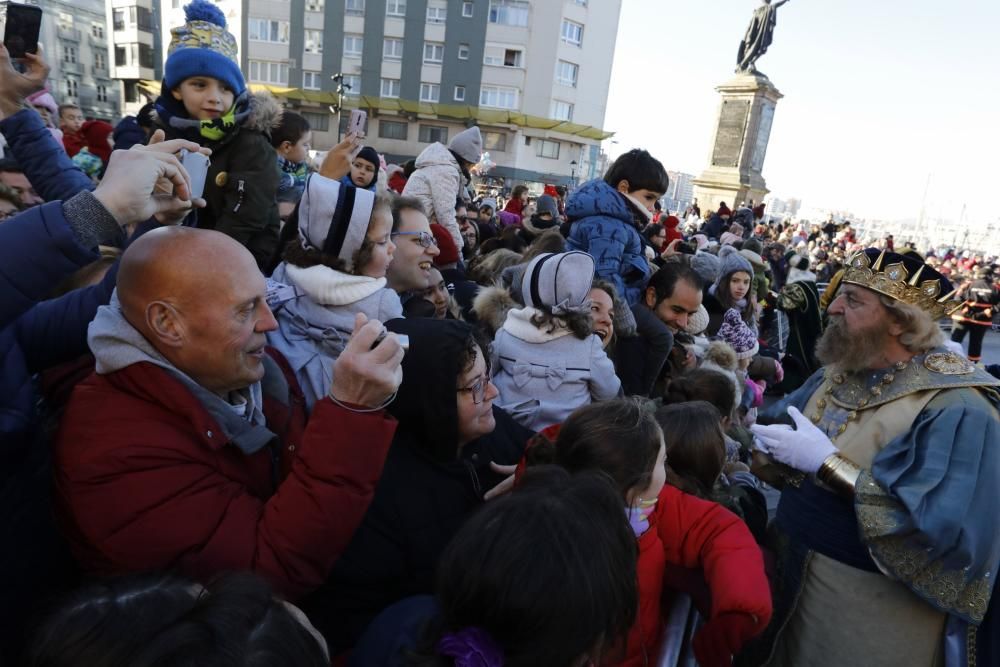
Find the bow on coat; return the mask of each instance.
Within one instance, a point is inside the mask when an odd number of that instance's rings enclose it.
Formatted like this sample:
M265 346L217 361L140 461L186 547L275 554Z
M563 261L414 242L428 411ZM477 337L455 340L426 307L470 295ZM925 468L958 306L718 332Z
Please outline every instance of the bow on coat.
M528 363L519 362L514 364L511 374L515 385L519 388L523 388L532 378L544 379L550 390L555 391L564 381L568 370L563 366L541 366Z

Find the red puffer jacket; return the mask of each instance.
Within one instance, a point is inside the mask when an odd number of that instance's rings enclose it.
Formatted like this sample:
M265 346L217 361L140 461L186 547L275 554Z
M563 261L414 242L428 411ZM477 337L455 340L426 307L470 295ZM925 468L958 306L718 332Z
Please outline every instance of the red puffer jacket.
M639 582L640 604L638 619L628 635L625 658L615 664L631 667L656 664L665 617L664 589L681 588L693 594L699 583L685 569L699 570L707 584L711 598L710 621L720 615L735 612L745 614L754 619L751 637L763 631L772 616L772 601L761 552L748 528L737 516L716 503L702 500L667 484L660 493L656 508L649 518L650 529L638 539L639 556L637 566Z
M198 579L228 570L249 570L264 576L284 595L295 598L319 586L350 541L368 508L397 424L384 413L355 414L324 399L316 403L307 427L298 386L284 373L289 401L265 398L264 411L269 428L279 436L274 442L249 455L226 443L219 424L180 381L156 365L144 361L107 375L92 375L77 386L67 406L55 447L56 506L61 522L80 563L88 573L105 574L175 568Z

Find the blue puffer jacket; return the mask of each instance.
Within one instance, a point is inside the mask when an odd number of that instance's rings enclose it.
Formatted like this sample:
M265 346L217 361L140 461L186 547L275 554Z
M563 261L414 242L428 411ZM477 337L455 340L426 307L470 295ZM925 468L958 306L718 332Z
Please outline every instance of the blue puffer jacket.
M581 250L595 257L596 276L612 282L620 294L625 296L631 306L639 301L650 273L650 267L643 254L642 240L633 222L633 213L626 199L611 186L599 178L584 184L570 195L566 205L566 215L572 224L567 242L567 250Z
M37 193L46 201L67 200L80 191L94 189L94 182L74 164L60 144L54 139L37 112L32 109L23 109L0 122L0 131L8 141L8 152L13 155Z

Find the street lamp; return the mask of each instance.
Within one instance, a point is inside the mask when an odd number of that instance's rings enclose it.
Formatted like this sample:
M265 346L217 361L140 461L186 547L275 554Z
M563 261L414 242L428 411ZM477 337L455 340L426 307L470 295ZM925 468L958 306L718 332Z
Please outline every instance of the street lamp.
M341 118L343 107L344 95L353 87L349 84L343 82L344 76L341 71L331 77L337 84L335 91L338 97L337 103L329 106L330 112L336 115L337 119L337 143L339 144L341 140Z
M578 163L574 160L570 162L571 170L571 185L575 187L576 183L575 176L575 170Z

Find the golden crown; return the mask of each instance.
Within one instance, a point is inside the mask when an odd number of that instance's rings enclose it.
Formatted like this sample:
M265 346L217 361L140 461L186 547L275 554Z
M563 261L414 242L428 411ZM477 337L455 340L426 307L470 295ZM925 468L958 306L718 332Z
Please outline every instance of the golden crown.
M859 251L849 258L843 277L842 282L862 286L894 299L916 306L927 312L936 320L951 314L963 305L963 300L954 299L957 289L941 296L941 282L938 278L920 281L925 265L921 266L911 278L908 271L901 261L884 266L886 251L883 250L873 264L865 251Z

